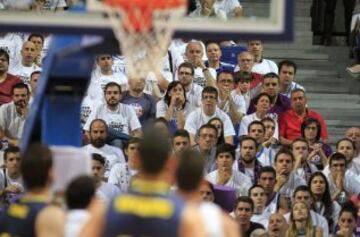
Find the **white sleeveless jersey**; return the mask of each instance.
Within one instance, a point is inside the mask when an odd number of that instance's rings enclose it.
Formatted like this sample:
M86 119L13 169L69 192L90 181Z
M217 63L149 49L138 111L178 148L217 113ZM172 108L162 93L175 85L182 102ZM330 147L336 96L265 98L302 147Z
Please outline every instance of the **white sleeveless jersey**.
M225 235L222 223L222 215L221 210L219 207L212 203L208 202L202 202L199 207L199 211L202 218L203 224L204 222L205 232L207 237L224 237Z

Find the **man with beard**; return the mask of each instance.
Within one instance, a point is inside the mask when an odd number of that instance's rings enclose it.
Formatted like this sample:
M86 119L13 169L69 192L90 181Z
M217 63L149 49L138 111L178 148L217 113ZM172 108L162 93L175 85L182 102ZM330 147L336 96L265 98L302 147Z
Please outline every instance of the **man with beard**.
M241 139L240 144L240 157L238 161L238 170L243 173L250 178L251 178L252 184L256 184L257 183L261 166L260 162L256 159L257 147L258 146L256 140L252 137L248 136L245 136Z
M96 119L91 122L90 127L90 143L82 148L88 153L91 154L95 153L99 154L105 158L105 177L108 177L110 171L113 166L118 163L125 163L125 159L123 153L119 148L105 144L107 139L108 131L107 133L108 128L105 121L101 119Z
M141 125L137 116L134 110L131 106L120 103L121 95L121 87L118 83L111 82L105 85L104 93L105 95L106 103L101 103L96 109L92 110L84 126L84 128L89 138L90 123L95 119L103 119L106 123L111 131L117 138L123 134L127 135L131 135L137 137L141 136Z
M285 219L282 214L278 213L275 213L271 215L269 219L268 230L269 237L281 237L285 236L285 233L288 227L287 223Z
M7 104L3 104L0 108L0 140L6 140L10 145L17 146L22 135L23 129L28 113L28 106L30 95L29 89L27 85L23 83L19 83L14 85L12 89L12 97L13 101Z
M142 126L144 126L146 122L151 119L155 118L156 110L156 102L154 98L150 95L144 92L145 84L145 79L141 78L129 78L128 84L129 86L129 90L122 93L121 103L129 105L134 108Z
M12 75L8 73L9 63L10 58L8 53L4 49L0 48L0 105L11 102L12 98L11 94L11 90L14 85L22 82L19 78Z
M269 110L268 113L275 113L279 116L283 113L290 109L290 102L289 98L279 93L280 88L279 83L279 77L276 73L270 72L272 73L268 73L263 76L262 88L262 92L266 93L270 96L271 100L271 105ZM255 104L255 99L252 99L248 110L247 113L248 114L254 113L256 111Z

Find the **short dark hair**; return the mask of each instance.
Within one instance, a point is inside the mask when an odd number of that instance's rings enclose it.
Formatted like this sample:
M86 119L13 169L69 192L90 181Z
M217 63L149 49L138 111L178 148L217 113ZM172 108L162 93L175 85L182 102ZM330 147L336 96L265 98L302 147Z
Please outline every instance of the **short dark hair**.
M315 123L318 131L317 130L316 140L318 141L320 140L321 132L321 125L319 121L320 120L316 120L318 119L311 117L306 118L302 123L301 126L301 136L305 138L305 128L310 125L310 124Z
M4 151L3 158L5 160L7 160L7 155L10 153L18 153L20 152L20 148L16 146L11 146L7 147Z
M21 82L19 83L18 83L12 86L11 94L13 95L14 94L14 90L17 89L25 89L27 90L27 94L31 93L30 92L28 85L24 84L26 83Z
M115 82L110 82L106 84L104 88L104 93L106 93L106 90L110 87L118 87L118 88L121 94L122 92L121 86L117 83Z
M343 204L339 214L339 219L341 215L345 212L346 212L350 213L355 220L356 222L357 216L357 210L355 206L350 202L347 202Z
M233 160L235 160L235 148L232 144L224 143L225 144L221 144L217 146L216 151L216 159L217 159L219 154L224 153L230 153Z
M240 149L244 141L249 140L253 141L255 145L255 149L259 148L258 147L258 145L256 139L247 135L243 136L241 136L239 140L241 141L239 141Z
M355 144L351 139L347 138L342 138L336 142L336 149L340 148L339 147L339 144L344 141L347 141L351 143L353 150L356 150L356 145Z
M192 150L186 150L181 153L178 167L176 173L178 187L182 190L187 191L195 191L200 184L202 180L204 167L204 159L199 152Z
M251 191L256 188L260 188L264 190L264 187L260 185L256 184L255 184L251 186L248 191L248 196L251 197Z
M232 76L232 77L234 81L234 73L232 71L226 70L221 70L221 71L217 73L216 81L219 82L219 79L220 75L224 74L228 74Z
M167 135L158 128L154 127L150 127L146 129L139 145L139 151L142 170L146 173L151 174L158 174L164 167L166 163L171 152L171 146Z
M216 88L211 86L207 86L203 88L201 96L202 94L202 98L205 93L214 94L217 100L218 96L218 92Z
M265 73L267 74L263 75L263 81L268 78L276 78L279 83L279 79L280 80L278 75L277 74L273 72L268 72L270 73Z
M296 187L293 194L293 197L294 199L297 193L298 192L302 191L303 192L308 192L310 195L311 197L311 192L309 186L305 185L301 185L297 187Z
M294 69L294 74L296 74L297 68L297 66L295 62L288 60L281 60L283 61L279 62L278 67L278 71L280 75L281 68L284 66L293 67Z
M93 178L89 176L80 176L72 180L67 187L65 193L65 197L67 205L69 209L84 209L88 207L93 197L94 197L96 188L95 187L95 182Z
M178 131L177 129L173 135L173 139L176 137L182 137L186 138L190 140L190 136L188 131L184 129L178 129Z
M262 174L265 173L271 173L275 176L273 177L276 178L276 173L275 169L271 166L263 166L265 167L261 167L259 172L259 176L260 178Z
M248 196L240 196L240 198L239 196L235 202L234 209L235 211L237 207L240 202L244 202L250 204L252 213L254 209L254 203L252 199Z
M33 75L37 74L41 74L41 71L39 70L35 70L37 71L33 71L30 75L30 80L33 76Z
M89 131L91 131L92 127L95 122L100 122L104 124L105 125L106 133L108 129L108 126L106 122L104 121L106 120L100 119L95 119L93 120L92 120L89 127Z
M198 132L198 136L200 136L201 131L204 129L209 128L207 129L212 129L214 130L216 135L217 135L218 131L216 127L214 125L210 124L204 124L199 128Z
M100 163L101 163L102 166L105 166L105 158L101 155L97 153L93 153L91 154L92 156L92 160L97 161Z
M183 106L182 104L181 109L184 109L186 105L186 92L184 86L179 82L181 81L173 81L169 83L165 94L163 99L166 105L170 107L171 99L170 93L172 89L179 85L182 87L183 91L183 95L185 100L184 101Z
M131 137L128 141L124 142L124 149L127 149L128 148L130 144L139 144L141 142L141 138L135 137Z
M329 157L329 166L331 167L333 161L339 161L344 160L345 162L345 166L347 163L347 161L345 155L341 154L343 153L336 152L332 154Z
M49 181L49 172L52 168L53 162L52 153L48 147L39 143L35 143L29 145L29 146L23 155L21 164L20 168L24 183L28 190L39 188L45 188Z
M275 120L270 117L266 117L261 120L261 121L264 125L264 122L271 122L276 125L276 124Z
M278 158L281 154L283 154L287 155L291 157L292 162L294 162L294 156L292 152L286 147L282 147L284 148L281 148L275 156L274 162L276 163Z
M32 37L36 37L41 38L42 44L43 46L44 42L44 36L41 34L33 33L29 35L28 40L28 42L29 40L30 42Z
M246 71L243 71L241 70L234 73L234 83L237 84L242 81L244 81L251 82L253 79L252 74Z
M265 128L264 124L260 121L255 120L251 122L248 126L247 131L248 129L248 135L250 132L250 130L253 125L259 125L263 128L264 134L265 132Z
M191 70L191 75L194 75L194 68L192 64L188 62L185 62L181 63L178 67L178 72L179 70L179 69L183 67L188 68L192 69Z
M265 96L268 97L270 104L272 103L272 99L269 94L268 94L264 92L260 93L259 95L254 98L254 105L257 105L261 97Z
M293 149L293 145L297 142L302 142L306 144L308 149L309 149L309 144L304 138L300 137L299 137L295 139L291 142L291 149Z
M6 59L7 63L9 63L9 58L10 60L9 56L9 53L5 50L2 48L0 48L0 56L4 56Z

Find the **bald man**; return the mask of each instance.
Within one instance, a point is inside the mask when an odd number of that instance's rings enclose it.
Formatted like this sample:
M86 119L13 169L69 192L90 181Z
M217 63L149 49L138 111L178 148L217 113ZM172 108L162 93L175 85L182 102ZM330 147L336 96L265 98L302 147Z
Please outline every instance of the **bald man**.
M279 213L275 213L270 216L268 224L268 231L269 237L281 237L285 236L285 233L288 227L288 225L284 217L284 216Z

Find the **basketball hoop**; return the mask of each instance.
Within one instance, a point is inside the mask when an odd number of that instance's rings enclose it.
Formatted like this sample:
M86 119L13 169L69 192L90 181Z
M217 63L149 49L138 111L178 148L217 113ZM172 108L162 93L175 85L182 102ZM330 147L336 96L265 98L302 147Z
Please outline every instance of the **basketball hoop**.
M146 78L151 71L157 73L161 71L163 58L166 54L174 29L170 20L178 18L184 14L186 9L186 0L104 0L104 4L108 7L106 9L115 35L120 44L121 51L125 59L126 73L129 77Z

